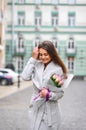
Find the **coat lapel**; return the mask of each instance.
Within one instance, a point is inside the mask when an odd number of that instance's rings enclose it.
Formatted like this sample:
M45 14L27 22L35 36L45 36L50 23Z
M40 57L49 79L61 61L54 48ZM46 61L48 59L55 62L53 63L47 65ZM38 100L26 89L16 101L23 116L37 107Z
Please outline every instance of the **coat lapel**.
M45 70L44 69L44 65L41 61L39 64L41 65L37 66L36 67L36 74L34 79L33 80L34 83L37 88L40 89L44 87L46 87L46 85L48 82L52 74L56 73L58 69L57 67L59 67L52 62L50 62L47 66Z

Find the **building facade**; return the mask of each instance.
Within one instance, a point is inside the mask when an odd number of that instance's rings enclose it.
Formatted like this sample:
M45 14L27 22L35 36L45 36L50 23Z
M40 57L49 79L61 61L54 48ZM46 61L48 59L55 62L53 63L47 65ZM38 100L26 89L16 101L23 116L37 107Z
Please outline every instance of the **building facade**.
M6 64L13 63L16 71L22 71L23 68L26 63L31 56L33 48L35 47L41 42L45 40L51 40L55 46L57 50L67 67L69 72L74 74L76 76L86 76L86 17L85 19L86 13L86 1L84 0L33 0L15 0L17 1L11 0L7 0L6 7L6 24L7 22L6 29Z
M5 23L4 19L5 15L5 0L1 0L0 3L0 67L3 67L5 64L5 34L4 36L5 32Z

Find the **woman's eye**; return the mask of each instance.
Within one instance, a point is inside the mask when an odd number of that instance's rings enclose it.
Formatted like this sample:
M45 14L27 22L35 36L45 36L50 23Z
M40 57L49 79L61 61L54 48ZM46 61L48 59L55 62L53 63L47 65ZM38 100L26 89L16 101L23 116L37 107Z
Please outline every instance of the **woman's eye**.
M46 56L48 56L48 54L43 54Z
M43 55L39 53L39 56L41 56Z
M46 54L43 54L39 53L39 56L48 56L48 54L44 53Z

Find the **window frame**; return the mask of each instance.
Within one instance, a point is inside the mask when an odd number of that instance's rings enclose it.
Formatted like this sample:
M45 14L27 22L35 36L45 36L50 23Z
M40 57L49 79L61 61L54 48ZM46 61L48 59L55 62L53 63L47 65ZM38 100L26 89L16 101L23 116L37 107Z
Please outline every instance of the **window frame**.
M56 49L58 49L58 41L56 37L52 37L52 41Z
M68 57L67 62L67 64L69 72L73 72L74 70L74 57Z
M75 12L69 12L68 15L68 26L72 27L75 26Z
M52 22L52 26L54 27L57 27L59 23L59 17L58 12L52 12L51 17L52 15L52 20L51 18Z
M24 26L25 24L25 12L18 12L18 25L20 26Z
M18 41L16 43L16 52L23 53L25 50L25 40L22 36L22 38L18 37Z
M37 47L40 43L40 38L41 37L37 36L34 41L33 44L33 48Z
M74 49L75 47L75 42L73 37L69 37L67 47L69 49Z
M41 12L35 12L34 23L36 27L40 27L42 23L42 21Z

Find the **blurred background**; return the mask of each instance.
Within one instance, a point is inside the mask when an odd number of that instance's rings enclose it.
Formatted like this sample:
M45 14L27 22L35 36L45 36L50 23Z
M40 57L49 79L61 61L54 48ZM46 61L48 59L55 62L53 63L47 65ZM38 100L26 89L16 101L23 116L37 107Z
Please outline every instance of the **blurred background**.
M28 119L28 112L30 99L32 92L32 82L22 81L21 77L21 73L24 67L28 60L31 56L32 50L44 40L48 40L52 41L56 48L58 52L68 69L68 72L74 74L75 77L67 89L65 89L65 95L61 101L62 119L62 125L60 130L86 130L86 114L85 116L86 110L86 0L0 0L0 130L29 130L28 127L29 124Z
M51 40L55 46L58 52L66 65L68 69L69 73L73 73L76 77L78 76L84 78L85 78L86 74L86 17L85 19L86 13L86 0L0 0L0 68L8 68L12 69L16 73L21 73L26 63L31 56L33 48L37 46L41 42L45 40ZM7 71L8 74L8 70L4 70L2 71Z

